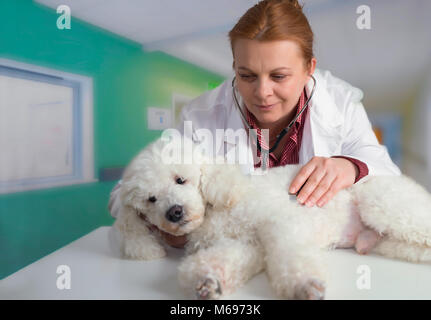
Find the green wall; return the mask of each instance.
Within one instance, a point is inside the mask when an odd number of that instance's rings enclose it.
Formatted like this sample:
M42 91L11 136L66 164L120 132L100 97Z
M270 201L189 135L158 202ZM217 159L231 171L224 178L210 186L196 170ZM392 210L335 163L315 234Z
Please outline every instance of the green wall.
M138 151L159 135L161 131L147 131L146 126L146 106L171 107L171 96L173 92L191 96L196 96L208 89L208 83L218 83L222 81L222 77L160 52L143 52L139 44L113 34L74 18L72 9L72 27L69 31L56 29L57 15L55 11L28 0L0 0L0 57L92 77L94 82L94 135L95 173L106 167L124 167ZM79 185L0 195L0 279L35 261L61 247L103 225L111 225L113 221L107 209L109 193L116 182L112 181L83 184Z

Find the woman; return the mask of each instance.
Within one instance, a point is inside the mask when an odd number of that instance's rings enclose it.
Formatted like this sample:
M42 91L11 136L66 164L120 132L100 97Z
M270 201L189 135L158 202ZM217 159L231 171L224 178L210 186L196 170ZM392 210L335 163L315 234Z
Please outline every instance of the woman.
M200 129L209 129L215 138L217 129L245 130L250 128L257 129L259 145L247 144L248 137L233 141L225 138L225 144L215 152L228 158L228 153L237 155L245 150L250 154L258 154L251 163L242 166L246 173L263 166L271 167L297 163L304 165L289 188L289 193L296 193L299 203L309 206L323 206L339 191L352 185L367 175L397 175L401 172L392 162L385 147L379 145L361 101L363 95L361 91L327 72L316 70L316 60L313 54L313 32L297 0L264 0L249 9L240 19L229 34L233 56L234 80L229 79L217 88L195 99L181 112L180 130L187 121L191 121L194 139L199 140L197 133ZM183 238L171 238L166 241L176 246L181 246ZM292 128L277 142L277 138L290 123ZM262 156L268 149L272 151L267 158ZM262 133L265 128L269 134L266 140Z

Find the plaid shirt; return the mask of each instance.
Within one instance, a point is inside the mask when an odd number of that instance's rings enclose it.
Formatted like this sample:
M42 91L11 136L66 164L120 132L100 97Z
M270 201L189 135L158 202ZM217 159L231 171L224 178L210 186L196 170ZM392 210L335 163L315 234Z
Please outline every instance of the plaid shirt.
M267 168L282 166L289 164L299 164L299 152L301 145L305 120L309 109L307 107L302 114L295 120L295 122L287 134L288 138L285 144L280 158L278 160L273 153L270 153L267 162ZM269 149L268 144L262 136L261 130L257 125L256 118L245 107L247 115L247 120L251 128L256 129L259 142L262 148L267 150ZM348 160L355 164L358 169L359 173L355 179L355 183L368 174L368 168L366 164L359 160L343 156L332 156L335 158L343 158ZM307 99L305 87L296 106L296 114L297 116L304 106ZM258 168L261 166L260 153L261 152L257 151L258 161L253 167Z

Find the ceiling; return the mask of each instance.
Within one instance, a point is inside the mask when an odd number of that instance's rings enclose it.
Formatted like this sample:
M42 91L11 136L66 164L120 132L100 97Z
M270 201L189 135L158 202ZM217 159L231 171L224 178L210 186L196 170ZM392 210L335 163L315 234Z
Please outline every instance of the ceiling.
M365 96L371 104L380 108L390 108L415 92L421 79L431 70L431 0L382 0L378 1L362 0L305 0L304 10L315 34L315 53L318 63L318 68L329 69L334 74L348 81L364 90ZM35 0L39 3L55 9L62 4L70 6L72 16L142 44L144 51L160 50L224 76L229 76L232 72L232 59L227 34L242 14L257 1L252 0L103 0ZM357 8L364 4L370 6L371 20L371 30L359 30L356 25L356 21L361 14L356 13Z

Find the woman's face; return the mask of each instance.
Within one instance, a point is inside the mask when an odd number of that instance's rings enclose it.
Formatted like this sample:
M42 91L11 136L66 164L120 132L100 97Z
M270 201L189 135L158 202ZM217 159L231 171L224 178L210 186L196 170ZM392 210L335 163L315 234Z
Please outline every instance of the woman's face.
M257 119L259 127L266 128L282 127L293 118L298 101L305 85L310 79L309 75L314 72L316 60L312 59L310 69L306 70L299 46L294 42L289 40L271 41L262 42L257 40L240 39L235 42L234 49L234 65L237 87L247 108Z

